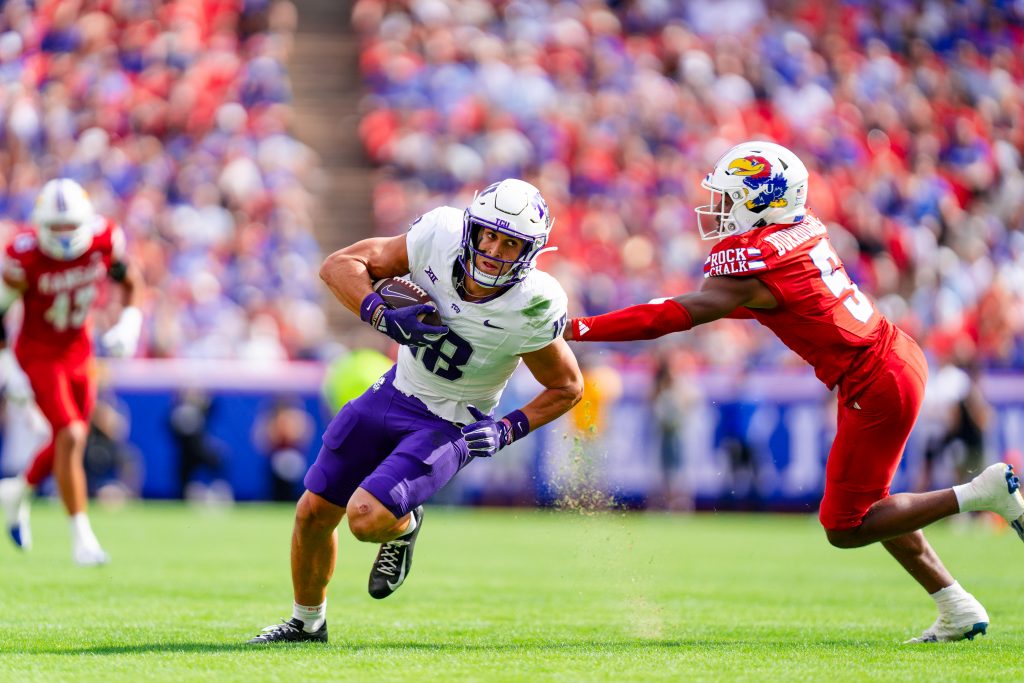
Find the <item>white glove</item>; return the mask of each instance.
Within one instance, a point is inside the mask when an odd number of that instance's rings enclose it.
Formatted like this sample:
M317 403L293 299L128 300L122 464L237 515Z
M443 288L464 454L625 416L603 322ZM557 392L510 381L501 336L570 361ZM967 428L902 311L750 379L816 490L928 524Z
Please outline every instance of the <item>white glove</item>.
M28 378L20 367L12 351L8 347L0 350L0 376L4 384L4 392L8 400L19 403L27 403L34 400L34 393Z
M134 355L137 349L142 326L142 313L137 307L131 306L123 309L118 322L105 333L102 338L103 345L110 355L120 357L130 357Z

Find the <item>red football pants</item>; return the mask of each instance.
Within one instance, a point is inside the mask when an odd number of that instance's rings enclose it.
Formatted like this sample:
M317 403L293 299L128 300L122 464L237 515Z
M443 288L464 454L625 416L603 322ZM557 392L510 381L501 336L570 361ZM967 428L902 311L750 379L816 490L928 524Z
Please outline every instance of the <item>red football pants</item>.
M72 365L49 362L34 362L30 360L21 367L30 381L38 407L51 426L53 438L64 428L76 421L82 421L88 424L95 404L96 392L96 378L95 365L92 360ZM26 470L26 479L30 486L37 486L52 473L54 457L54 445L52 441L35 456Z
M870 507L877 501L888 496L890 485L921 407L928 372L926 358L915 341L900 331L888 358L853 405L839 405L837 431L826 465L826 486L818 517L825 529L843 530L858 527Z

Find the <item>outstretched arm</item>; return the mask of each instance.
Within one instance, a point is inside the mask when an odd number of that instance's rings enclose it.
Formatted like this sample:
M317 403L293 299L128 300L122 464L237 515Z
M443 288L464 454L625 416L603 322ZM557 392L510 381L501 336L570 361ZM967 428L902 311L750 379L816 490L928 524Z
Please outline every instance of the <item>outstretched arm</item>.
M701 290L669 299L660 299L594 317L573 318L566 327L564 338L577 341L623 341L652 339L731 315L739 308L774 308L777 303L771 291L756 278L713 277L705 280Z

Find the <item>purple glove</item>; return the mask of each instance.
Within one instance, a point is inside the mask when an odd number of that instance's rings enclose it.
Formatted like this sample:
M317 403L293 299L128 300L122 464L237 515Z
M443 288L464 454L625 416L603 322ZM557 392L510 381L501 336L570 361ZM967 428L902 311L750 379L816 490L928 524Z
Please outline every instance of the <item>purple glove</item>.
M400 344L410 346L426 346L438 341L448 333L448 327L428 325L419 320L417 316L435 311L434 305L422 304L396 309L389 307L380 295L374 292L365 297L360 308L361 319Z
M462 434L470 454L475 457L491 457L502 448L528 433L530 428L528 419L520 410L516 410L497 421L470 405L466 407L477 421L462 428Z

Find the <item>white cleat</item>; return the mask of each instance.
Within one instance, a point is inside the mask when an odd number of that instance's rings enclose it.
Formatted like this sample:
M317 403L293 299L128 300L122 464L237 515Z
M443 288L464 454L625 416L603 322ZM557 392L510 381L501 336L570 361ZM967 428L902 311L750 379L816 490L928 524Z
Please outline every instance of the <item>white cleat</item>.
M110 557L100 546L88 544L74 544L72 551L73 561L80 566L100 566L110 563Z
M1024 501L1020 489L1020 480L1014 473L1012 464L998 463L988 467L970 482L975 497L975 509L990 511L1001 515L1017 533L1021 540L1024 541Z
M8 534L16 546L24 550L30 550L32 543L29 515L30 509L28 493L29 489L23 479L13 477L0 479L0 505L2 509Z
M986 633L989 622L988 614L984 608L972 595L959 604L953 613L947 614L941 613L934 623L920 636L907 640L904 644L917 643L930 643L959 641L964 639L973 640L975 636Z

